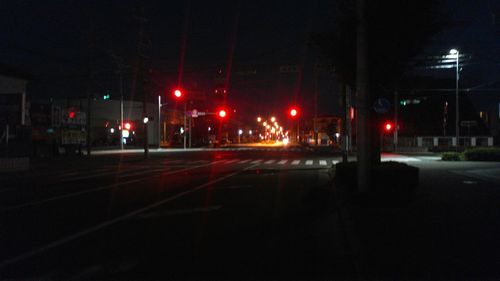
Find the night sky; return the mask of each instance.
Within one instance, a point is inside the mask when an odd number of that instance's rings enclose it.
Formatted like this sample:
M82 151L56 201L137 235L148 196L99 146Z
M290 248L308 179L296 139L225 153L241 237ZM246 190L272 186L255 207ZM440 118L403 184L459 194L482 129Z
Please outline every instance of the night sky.
M257 69L259 75L247 79L257 82L246 84L231 81L230 102L253 113L257 110L273 113L285 104L300 103L308 113L312 110L311 85L311 71L304 73L299 87L295 79L279 78L271 70L283 65L298 64L310 69L315 62L321 62L320 53L306 43L310 33L327 30L332 21L329 15L331 1L144 1L73 1L2 1L0 21L0 63L18 68L32 75L35 81L30 93L31 97L55 97L80 96L84 94L84 87L89 67L97 78L91 89L97 93L107 91L116 92L116 71L119 60L125 65L134 65L137 59L137 48L139 25L136 16L138 7L142 7L147 21L143 26L145 35L152 44L143 51L148 55L147 67L154 70L157 89L166 91L178 82L180 61L184 52L182 85L186 87L195 80L197 84L209 87L216 70L220 68L226 69L230 60L233 73L240 70ZM458 47L463 53L472 55L472 60L463 68L464 87L495 87L500 69L500 4L492 0L474 1L470 0L454 1L449 0L445 6L453 24L434 37L426 49L422 51L422 56L446 54L451 47ZM323 114L335 113L338 101L338 89L336 85L322 79L320 83L319 112ZM422 74L453 79L453 70L429 70ZM129 74L127 83L133 78ZM290 85L284 85L290 80Z

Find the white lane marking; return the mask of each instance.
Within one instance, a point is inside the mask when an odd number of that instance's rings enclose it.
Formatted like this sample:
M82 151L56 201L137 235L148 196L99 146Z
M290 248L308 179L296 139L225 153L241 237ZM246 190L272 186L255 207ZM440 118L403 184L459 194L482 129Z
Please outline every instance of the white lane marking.
M287 163L289 161L285 159L286 160L282 160L278 162L279 165L283 165Z
M389 161L402 162L420 162L421 160L416 158L408 157L382 157L382 159L381 161L385 162Z
M418 158L422 160L435 161L441 160L441 157L435 156L419 156Z
M235 186L231 186L223 187L223 189L239 189L248 188L252 188L255 186L251 185L233 185Z
M325 160L321 160L320 159L319 164L324 166L327 165L327 161Z
M188 161L187 164L197 164L206 163L209 161L203 160L197 160L195 161Z
M134 179L136 180L125 181L127 182L122 182L114 184L108 186L104 186L96 188L81 191L73 193L66 194L49 198L36 201L29 202L0 209L0 213L2 212L34 206L39 205L53 201L59 200L61 199L73 197L88 193L94 192L120 186L137 182L143 181L143 179Z
M313 165L313 160L306 160L305 164L308 165Z
M249 166L249 167L205 183L194 188L177 194L136 210L117 217L111 220L105 221L94 226L68 236L32 250L0 262L0 269L8 265L18 262L62 245L100 230L107 227L135 216L167 203L216 183L237 175L243 171L253 168L255 166Z
M474 181L466 180L462 182L465 184L477 184L477 181Z
M237 162L241 159L232 159L234 160L229 160L224 163L226 164L230 164L236 162Z
M138 182L145 181L141 177L140 179L136 179L124 182L121 182L105 186L84 190L77 192L66 194L61 195L36 201L29 202L0 209L0 213L13 210L40 205L50 202L68 198L74 197L85 194L99 191L113 188ZM158 174L153 177L171 175L173 174L180 173L190 170L207 166L212 164L203 164L205 165L200 165L192 167L176 170L170 172Z
M277 160L272 159L270 160L269 160L263 163L266 164L271 164L275 162Z
M117 177L119 178L123 178L146 174L153 173L160 171L167 171L172 170L168 167L164 167L166 168L160 168L148 170L139 171L135 172L127 173L122 173Z
M190 214L202 212L207 212L221 209L224 206L220 205L216 205L216 206L205 207L186 209L171 210L167 211L159 212L153 212L144 214L139 216L133 217L133 219L140 219L155 218L168 216Z
M257 159L259 160L255 160L250 163L252 164L258 164L264 160L260 159Z
M332 160L332 164L336 165L338 162L339 164L339 160Z
M293 165L298 165L300 162L300 160L294 160L290 163Z
M62 182L60 183L71 181L76 181L80 180L93 178L102 176L109 175L116 173L119 173L120 171L113 170L109 170L109 171L89 174L82 176L77 177L69 176L65 176L61 178L56 182ZM88 173L91 173L93 171L88 171Z
M251 159L245 159L247 160L243 160L239 162L237 163L239 164L243 164L251 161Z

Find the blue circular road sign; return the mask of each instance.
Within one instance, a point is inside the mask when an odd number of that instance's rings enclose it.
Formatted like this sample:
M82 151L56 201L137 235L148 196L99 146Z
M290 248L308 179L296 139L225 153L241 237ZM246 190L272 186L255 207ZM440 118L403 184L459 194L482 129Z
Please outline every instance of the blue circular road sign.
M389 110L391 105L389 101L385 98L378 98L375 102L373 106L373 108L377 113L382 114L387 113Z

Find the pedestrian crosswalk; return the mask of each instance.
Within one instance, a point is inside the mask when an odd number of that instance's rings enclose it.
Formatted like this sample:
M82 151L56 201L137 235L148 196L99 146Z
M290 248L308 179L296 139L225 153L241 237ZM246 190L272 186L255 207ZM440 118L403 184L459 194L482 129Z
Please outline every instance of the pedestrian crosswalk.
M112 177L116 179L124 179L145 176L153 174L159 174L167 172L171 172L188 167L199 166L199 167L214 166L243 166L254 165L261 168L276 168L285 169L289 167L296 169L301 167L308 168L327 168L332 165L338 163L338 159L289 159L249 158L245 159L239 158L230 158L226 159L185 160L178 159L155 163L147 164L127 165L126 169L115 166L104 166L98 169L70 169L63 171L59 171L54 178L60 182L65 182L83 180L90 180L103 177Z
M282 157L265 157L259 158L250 156L246 157L240 157L192 159L182 159L176 158L155 162L136 164L128 164L123 167L111 165L98 168L67 169L63 171L59 171L54 175L58 181L63 182L81 180L89 180L102 177L112 177L118 179L130 178L175 171L181 169L196 167L216 166L239 167L252 165L264 169L268 168L275 169L306 169L310 168L317 169L327 169L341 161L340 157L333 158L311 157L298 158L294 157L286 158ZM382 161L399 161L403 162L414 161L419 161L418 159L406 157L383 157Z
M285 152L283 151L292 152L303 152L304 150L303 148L295 147L229 147L225 148L221 148L209 149L207 150L218 151L258 151L263 152L261 151L272 152Z

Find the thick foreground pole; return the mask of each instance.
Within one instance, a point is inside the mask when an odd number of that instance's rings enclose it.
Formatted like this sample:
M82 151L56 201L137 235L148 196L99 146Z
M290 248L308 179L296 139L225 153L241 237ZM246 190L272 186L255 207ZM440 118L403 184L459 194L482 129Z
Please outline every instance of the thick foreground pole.
M370 111L369 104L370 100L369 85L369 77L367 52L368 46L366 30L366 13L365 0L357 0L357 53L356 80L358 113L357 124L357 158L358 164L357 168L358 186L358 191L363 192L368 191L370 184L370 180L371 154L370 150L372 142L370 128Z

